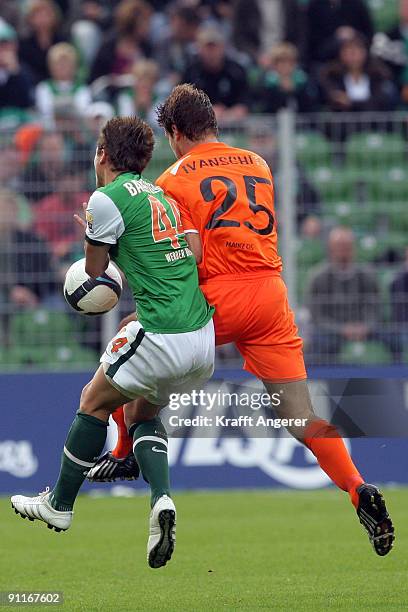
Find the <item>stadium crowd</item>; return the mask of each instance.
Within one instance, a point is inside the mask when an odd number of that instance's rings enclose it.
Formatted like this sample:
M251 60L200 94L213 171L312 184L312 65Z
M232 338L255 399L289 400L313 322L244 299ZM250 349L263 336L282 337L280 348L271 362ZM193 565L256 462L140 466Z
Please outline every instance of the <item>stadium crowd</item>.
M408 103L408 0L386 0L384 4L395 8L379 22L368 0L5 0L0 3L0 235L0 283L2 328L5 342L10 342L10 317L17 311L36 308L39 304L58 310L58 287L69 263L80 256L82 239L72 221L72 214L80 209L94 187L92 163L95 138L103 121L115 115L139 114L155 128L160 145L161 136L156 122L155 109L177 82L190 82L205 90L212 100L221 126L232 134L240 133L245 125L245 144L265 157L275 171L277 160L276 139L261 117L273 115L286 106L310 117L329 111L340 119L354 113L404 111ZM408 350L408 254L403 239L376 251L370 262L382 266L393 264L394 277L388 279L386 299L379 279L358 260L360 239L368 239L351 217L328 214L328 204L346 200L351 207L357 192L330 194L319 181L314 168L300 154L297 164L297 219L299 248L310 254L302 261L317 266L299 291L300 301L306 305L309 315L307 349L312 363L334 363L346 344L370 341L389 353L382 359L400 362ZM331 130L320 130L321 143L333 148L327 159L339 161ZM343 143L354 130L344 133L337 125L336 139ZM406 155L406 147L400 159L388 168L395 173ZM284 188L275 172L277 197ZM392 224L381 231L401 235ZM165 152L163 166L171 164L171 152ZM386 125L384 131L392 136L393 126ZM404 145L407 136L404 124L401 131ZM309 127L320 133L310 118Z

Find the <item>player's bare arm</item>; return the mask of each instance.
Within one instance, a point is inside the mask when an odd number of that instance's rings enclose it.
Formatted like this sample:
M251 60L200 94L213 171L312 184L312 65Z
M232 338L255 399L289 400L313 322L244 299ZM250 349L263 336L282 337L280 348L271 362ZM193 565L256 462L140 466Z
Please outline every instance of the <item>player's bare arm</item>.
M185 238L188 244L191 251L192 251L198 266L202 261L202 244L201 239L199 233L189 232L185 232Z
M96 278L104 273L109 264L109 253L110 245L101 244L99 245L92 244L85 240L85 256L86 260L85 269L86 273L91 277Z
M85 266L85 270L88 275L93 278L96 278L105 272L109 264L109 253L110 245L95 241L92 244L89 239L84 241L84 249L86 261ZM75 214L74 217L76 223L85 231L87 223L80 215ZM85 214L88 205L86 202L82 204Z

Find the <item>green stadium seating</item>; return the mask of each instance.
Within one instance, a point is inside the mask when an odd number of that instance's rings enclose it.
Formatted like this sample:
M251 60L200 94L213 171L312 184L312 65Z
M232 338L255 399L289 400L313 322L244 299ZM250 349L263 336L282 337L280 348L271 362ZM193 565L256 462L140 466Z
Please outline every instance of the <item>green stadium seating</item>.
M405 160L406 144L402 136L398 134L393 134L373 132L365 132L351 135L348 139L346 145L346 164L348 168L355 171L359 171L365 174L371 172L383 171L388 168L405 166Z
M73 345L65 345L51 346L13 346L7 349L3 348L0 352L0 370L5 371L9 370L22 369L26 370L31 369L63 370L89 368L94 368L98 362L98 355L90 349L84 347Z
M356 196L356 176L354 172L346 170L339 169L332 166L318 166L311 174L312 182L322 198L323 204L345 201L353 201Z
M323 241L320 239L303 239L299 241L297 253L297 259L300 265L306 267L312 266L324 260L325 258L325 249Z
M387 365L392 363L392 355L383 343L372 341L363 342L357 341L355 342L346 342L340 352L338 358L339 362L344 365L378 365L376 364Z
M41 308L14 314L10 320L10 348L0 351L0 368L7 369L7 363L12 363L21 368L42 368L62 370L70 368L75 369L86 367L94 367L97 363L98 355L92 350L80 345L78 340L80 321L79 316L77 325L66 313L50 311Z
M408 245L408 237L404 234L388 233L383 235L373 235L367 234L360 237L358 241L357 250L357 257L360 262L373 262L379 259L390 251L398 251L402 256L404 248Z
M65 344L67 345L62 345L56 346L52 352L51 369L61 370L87 368L93 368L97 365L99 356L96 352L88 348L78 345Z
M323 135L316 132L302 132L297 134L296 139L296 150L298 162L308 171L312 171L319 167L331 167L332 159L332 155L331 144Z
M42 345L53 346L59 342L64 343L67 338L74 338L76 329L72 319L66 313L50 311L45 309L39 308L40 309L30 310L14 314L11 318L10 323L10 338L13 345L41 347Z
M382 32L386 32L394 26L398 21L398 0L365 0L371 11L376 31Z
M365 232L376 229L378 217L376 209L370 205L354 199L353 200L334 202L327 202L323 204L323 210L325 218L332 221L332 223L345 226L350 227L359 232Z
M244 132L237 133L231 132L226 132L221 135L221 140L230 146L247 150L250 148L249 142L247 137Z
M408 170L404 167L398 166L394 166L383 172L377 173L368 186L368 196L372 202L376 204L380 219L386 219L391 229L400 232L403 230L408 230L408 211L407 207L408 197Z
M364 263L373 262L383 254L385 249L383 242L374 235L367 234L360 237L357 244L357 260Z

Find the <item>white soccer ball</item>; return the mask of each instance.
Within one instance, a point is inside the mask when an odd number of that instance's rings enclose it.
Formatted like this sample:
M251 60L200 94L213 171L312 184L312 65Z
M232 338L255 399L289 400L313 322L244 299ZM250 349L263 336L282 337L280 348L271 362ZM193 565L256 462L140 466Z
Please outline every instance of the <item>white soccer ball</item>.
M65 299L71 307L81 314L92 315L98 315L106 313L116 306L120 297L122 289L122 278L117 268L110 262L108 267L104 274L96 278L91 278L85 271L85 257L71 265L66 275L63 291Z

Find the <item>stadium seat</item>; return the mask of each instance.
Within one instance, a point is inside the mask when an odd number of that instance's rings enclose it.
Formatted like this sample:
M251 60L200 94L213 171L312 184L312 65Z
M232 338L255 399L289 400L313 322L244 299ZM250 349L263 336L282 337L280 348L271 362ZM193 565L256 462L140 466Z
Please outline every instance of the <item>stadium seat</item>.
M97 364L99 355L91 349L77 345L66 344L54 347L52 354L51 368L61 370L87 368L94 368Z
M7 349L3 348L0 352L0 370L5 371L18 369L34 369L61 370L89 368L94 368L98 362L98 355L90 349L74 344L53 346L13 346Z
M322 206L325 218L333 223L349 227L361 232L367 232L375 229L377 225L378 217L376 209L369 204L360 202L356 199L345 201L326 202Z
M386 32L398 23L398 0L366 0L371 12L376 31L382 32Z
M387 260L387 255L391 252L398 252L402 258L404 249L408 243L407 235L403 234L390 233L388 234L381 234L377 235L367 234L359 238L357 249L358 260L364 262L372 262L377 261L383 257Z
M230 131L221 135L221 140L226 143L230 146L240 148L246 150L250 148L248 140L244 132L239 133Z
M330 166L318 166L311 174L312 180L315 187L318 191L320 195L324 205L329 203L345 201L353 201L356 196L356 176L354 172L340 169Z
M30 310L14 314L11 318L10 323L10 338L13 345L40 347L44 345L48 346L52 346L58 343L66 341L66 338L73 338L76 328L71 317L62 312L56 312L40 308L34 310Z
M55 369L75 369L85 367L95 367L98 357L94 351L82 346L78 340L79 327L83 320L78 317L77 323L66 313L50 311L43 308L14 314L10 319L10 347L0 354L0 365L3 369L7 369L7 362L14 363L19 367L25 367Z
M406 144L402 136L398 134L393 134L373 132L365 132L351 135L348 139L346 145L346 165L350 170L359 171L365 173L376 171L382 171L387 168L398 167L405 167L405 160Z
M340 363L346 365L374 365L378 364L385 365L391 364L393 360L391 354L384 344L380 342L370 341L365 342L361 341L356 341L354 342L346 342L342 348L338 357Z
M357 244L357 260L360 262L373 262L383 254L385 249L384 245L381 239L377 238L377 236L369 234L367 234L360 237Z
M320 166L331 168L332 156L331 146L329 142L323 135L316 132L303 132L296 135L296 146L297 160L306 170L311 171L315 170Z
M394 166L382 172L378 173L374 175L368 186L368 196L372 202L376 205L380 219L386 220L391 228L397 231L408 230L408 216L407 212L408 190L408 172L406 168L402 166Z

